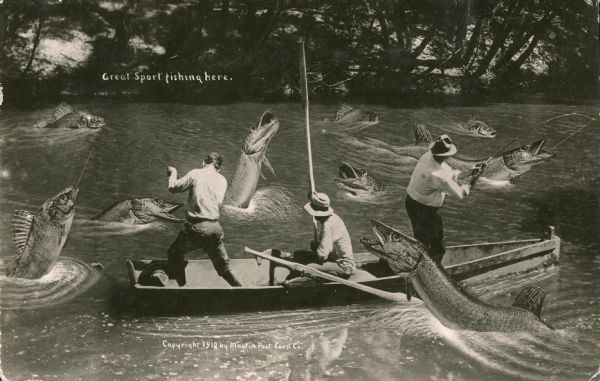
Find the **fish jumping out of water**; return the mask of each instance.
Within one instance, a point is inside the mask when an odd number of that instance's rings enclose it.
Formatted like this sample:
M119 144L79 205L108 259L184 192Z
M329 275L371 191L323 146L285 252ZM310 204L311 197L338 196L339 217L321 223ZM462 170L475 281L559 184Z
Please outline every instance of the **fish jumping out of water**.
M80 128L98 129L104 126L105 122L103 118L83 111L76 111L70 106L63 102L55 110L51 120L42 128L59 128L82 129Z
M334 120L327 119L325 120L337 123L359 123L378 124L378 116L377 112L369 111L363 111L355 106L343 103L338 107Z
M346 162L342 162L338 169L338 178L335 179L336 183L343 189L349 193L356 194L361 191L366 192L373 192L382 191L384 188L382 184L376 179L373 176L369 175L366 169L356 168Z
M252 127L243 145L241 154L233 179L224 199L224 204L240 208L246 208L255 192L259 176L263 176L261 170L263 162L271 172L275 175L274 169L269 162L266 156L266 151L269 143L278 130L279 126L279 122L275 117L271 110L267 110L262 115L257 125Z
M376 220L372 220L372 229L376 239L361 238L361 242L373 254L387 261L393 271L401 276L409 279L422 300L435 317L447 327L452 329L497 332L545 332L553 329L540 318L545 293L543 289L531 286L524 289L519 293L513 306L498 306L487 304L467 294L456 286L441 267L429 257L423 244L409 236Z
M478 137L487 138L495 138L497 134L495 130L482 121L475 118L475 116L471 116L465 123L456 123L456 129L453 129L457 134Z
M14 241L18 252L16 257L12 259L7 268L7 276L34 279L40 278L50 270L60 256L69 234L75 211L75 204L79 190L77 187L68 187L55 196L44 202L41 207L35 214L25 210L16 210L13 217L13 225Z
M160 199L152 198L134 198L117 202L109 207L98 215L91 219L108 222L115 222L138 225L151 223L157 220L165 220L175 222L183 222L183 220L169 213L179 209L183 204L179 203L166 202Z

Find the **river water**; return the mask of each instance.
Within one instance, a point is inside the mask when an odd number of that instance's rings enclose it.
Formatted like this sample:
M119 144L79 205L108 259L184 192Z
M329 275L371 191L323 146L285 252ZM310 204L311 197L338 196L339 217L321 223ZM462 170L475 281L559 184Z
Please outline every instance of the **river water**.
M419 301L394 304L376 302L339 307L185 317L136 317L120 309L128 287L125 259L161 259L180 228L177 224L157 223L140 226L99 223L89 219L120 199L149 196L183 203L186 196L168 194L164 166L133 145L144 145L183 172L198 166L208 151L218 150L224 157L223 173L230 181L248 128L270 107L282 123L267 152L277 177L265 171L266 181L260 180L253 210L246 213L224 208L222 221L230 257L243 257L243 247L293 249L307 246L312 234L310 220L301 210L307 192L307 168L303 113L299 104L240 104L212 106L94 103L74 106L105 117L107 125L99 131L57 131L35 128L52 113L51 107L29 112L0 110L0 258L4 261L15 254L11 230L11 217L15 209L37 210L44 201L77 180L91 148L96 147L81 181L75 219L61 259L48 276L34 282L1 277L1 369L10 380L279 380L290 379L391 380L588 380L598 370L600 359L600 219L599 126L593 123L558 147L559 155L515 180L515 184L476 188L471 197L462 201L447 199L443 213L448 244L540 237L547 225L554 225L562 240L560 268L555 272L531 274L521 279L472 285L473 292L491 303L510 304L521 286L534 283L548 290L542 317L557 330L548 336L451 331L440 324ZM369 219L375 217L408 232L412 231L402 205L413 162L368 145L368 137L398 146L413 143L413 122L426 121L435 134L444 132L451 122L464 121L473 113L498 131L497 139L480 139L449 132L463 155L484 157L509 144L537 123L564 113L598 114L599 104L517 104L499 103L471 107L411 108L365 107L380 113L380 124L361 130L320 121L334 114L334 106L316 105L311 108L313 151L317 189L331 195L333 207L346 223L356 250L362 250L358 237L370 234ZM346 195L333 181L341 159L366 168L386 186L385 194L363 198ZM586 118L568 117L539 126L517 142L522 144L545 136L550 148L577 130ZM105 266L100 273L88 266L96 261ZM202 252L189 258L205 258Z

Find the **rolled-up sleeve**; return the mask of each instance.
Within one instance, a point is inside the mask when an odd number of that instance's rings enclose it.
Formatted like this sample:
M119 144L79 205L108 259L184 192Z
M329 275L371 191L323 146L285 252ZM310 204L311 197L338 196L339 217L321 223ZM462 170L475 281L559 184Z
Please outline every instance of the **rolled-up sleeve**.
M170 176L168 182L168 188L169 192L174 193L178 193L186 191L192 186L193 182L192 172L190 171L184 176L178 179L177 177L177 173L173 172Z
M333 227L325 225L323 228L322 233L321 240L317 249L317 256L323 261L327 260L328 256L332 252L333 248Z
M457 198L462 199L468 194L465 186L461 186L452 179L448 179L440 176L433 175L432 177L435 188L440 191L453 196Z

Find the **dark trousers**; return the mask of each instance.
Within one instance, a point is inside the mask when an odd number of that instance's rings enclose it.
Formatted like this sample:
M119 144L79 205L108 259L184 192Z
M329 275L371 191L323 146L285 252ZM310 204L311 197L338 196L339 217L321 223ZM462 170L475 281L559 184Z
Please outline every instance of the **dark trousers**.
M436 262L440 263L445 252L445 247L443 231L443 223L439 211L440 208L428 206L416 201L407 195L405 203L405 207L412 224L413 232L415 238L424 244L427 248L429 256Z
M169 248L167 252L169 262L182 271L184 270L186 263L184 257L189 252L201 248L207 253L217 273L221 276L231 271L228 255L223 242L224 234L221 226L218 221L210 221L208 220L193 224L186 222L183 229ZM184 271L177 279L178 283L181 285L185 284Z
M345 279L347 279L352 275L346 271L336 262L330 261L326 261L323 263L318 263L318 256L312 251L301 250L293 252L293 258L288 259L293 262L302 264L319 271L333 275ZM287 279L291 279L300 276L301 274L293 270L289 275Z

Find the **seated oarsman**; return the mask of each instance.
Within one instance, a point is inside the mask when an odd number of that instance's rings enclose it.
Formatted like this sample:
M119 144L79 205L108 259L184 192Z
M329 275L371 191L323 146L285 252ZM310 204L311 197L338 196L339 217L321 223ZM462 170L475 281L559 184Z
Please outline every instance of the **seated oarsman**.
M293 253L292 261L306 265L312 268L341 278L348 279L356 269L350 237L343 221L334 211L331 207L329 197L323 193L313 193L311 197L311 201L303 207L318 223L316 240L311 241L311 251L297 251ZM289 279L302 275L297 273L292 272L288 278Z

